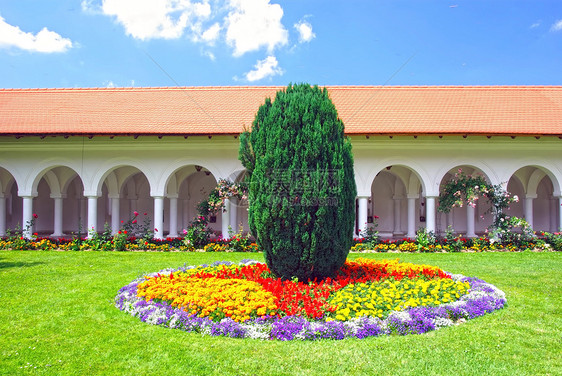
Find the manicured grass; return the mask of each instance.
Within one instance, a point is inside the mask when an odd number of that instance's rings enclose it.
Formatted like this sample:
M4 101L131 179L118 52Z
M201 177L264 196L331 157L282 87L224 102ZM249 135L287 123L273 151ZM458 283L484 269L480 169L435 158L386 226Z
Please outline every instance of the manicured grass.
M189 264L209 263L216 260L238 261L245 258L263 259L261 254L235 253L153 253L0 251L0 375L29 374L76 375L92 374L157 375L362 375L561 375L562 368L562 253L530 253L370 254L353 254L349 257L398 258L404 261L437 265L450 272L479 277L507 292L507 308L460 325L421 335L383 337L360 340L348 339L340 341L290 342L247 340L204 336L148 325L114 308L113 299L118 289L142 273Z

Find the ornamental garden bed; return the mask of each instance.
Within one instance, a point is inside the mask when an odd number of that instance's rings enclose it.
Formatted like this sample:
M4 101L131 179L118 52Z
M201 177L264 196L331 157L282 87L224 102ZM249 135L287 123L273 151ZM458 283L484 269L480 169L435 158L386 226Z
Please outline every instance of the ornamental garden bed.
M494 286L479 279L449 274L437 267L383 260L379 261L360 258L354 261L348 260L333 278L317 281L282 280L274 277L265 264L250 260L243 260L238 264L230 262L215 262L211 265L189 266L152 273L139 278L120 289L115 299L116 307L150 324L215 336L278 340L301 340L363 338L372 336L418 334L457 324L502 308L506 305L505 294Z

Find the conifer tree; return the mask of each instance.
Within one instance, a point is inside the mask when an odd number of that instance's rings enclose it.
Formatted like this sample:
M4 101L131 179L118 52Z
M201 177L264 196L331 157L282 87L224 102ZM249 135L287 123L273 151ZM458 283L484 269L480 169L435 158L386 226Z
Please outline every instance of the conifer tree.
M249 172L250 181L249 198L249 221L250 229L264 253L267 265L276 276L287 279L296 277L300 280L330 277L344 264L352 244L356 189L354 177L351 144L344 134L344 127L330 98L327 89L298 83L279 91L273 101L268 98L258 111L250 132L243 133L240 138L240 160Z

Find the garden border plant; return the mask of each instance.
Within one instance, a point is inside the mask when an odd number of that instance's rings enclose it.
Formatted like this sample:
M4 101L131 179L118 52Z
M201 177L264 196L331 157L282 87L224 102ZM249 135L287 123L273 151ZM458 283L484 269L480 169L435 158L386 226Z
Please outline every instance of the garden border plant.
M196 269L196 266L186 266L176 269L167 269L140 277L120 289L115 299L115 307L139 318L146 323L208 335L259 339L288 340L342 339L351 337L362 338L373 336L419 334L464 322L502 308L506 305L505 294L494 286L477 278L471 278L460 275L451 275L452 281L469 282L470 290L458 300L435 307L412 307L403 311L393 311L385 319L369 316L356 317L346 321L334 320L313 320L300 316L290 316L278 317L264 316L239 322L227 317L215 322L208 317L200 317L181 308L174 307L167 302L156 299L146 299L138 296L138 286L149 279L168 278L173 280L175 273ZM215 262L210 265L216 267L236 265L230 262ZM243 260L239 263L240 267L257 264L254 260Z

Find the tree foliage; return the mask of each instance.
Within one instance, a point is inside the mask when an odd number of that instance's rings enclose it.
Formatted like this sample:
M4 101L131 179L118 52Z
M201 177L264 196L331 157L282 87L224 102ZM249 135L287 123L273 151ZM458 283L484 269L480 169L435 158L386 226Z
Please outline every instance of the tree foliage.
M356 190L350 141L344 136L344 126L326 90L306 84L291 85L276 94L274 101L267 99L257 112L251 132L246 132L240 136L240 159L250 175L249 198L249 226L259 245L264 251L266 261L271 271L279 277L288 279L295 277L301 280L331 276L343 265L353 241L354 211Z

